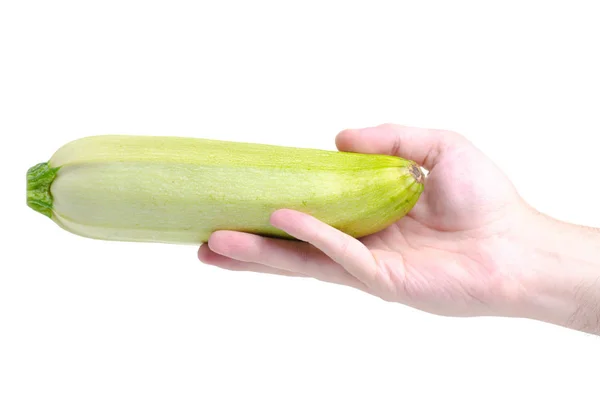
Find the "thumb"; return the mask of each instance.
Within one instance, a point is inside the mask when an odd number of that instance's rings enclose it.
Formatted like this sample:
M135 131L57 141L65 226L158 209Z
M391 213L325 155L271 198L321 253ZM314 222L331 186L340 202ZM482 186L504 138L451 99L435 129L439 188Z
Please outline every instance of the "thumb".
M467 142L466 138L456 133L450 131L412 127L390 124L383 124L378 126L359 129L350 129L340 132L336 138L336 146L340 151L391 155L413 160L426 169L431 170L443 155L450 149Z

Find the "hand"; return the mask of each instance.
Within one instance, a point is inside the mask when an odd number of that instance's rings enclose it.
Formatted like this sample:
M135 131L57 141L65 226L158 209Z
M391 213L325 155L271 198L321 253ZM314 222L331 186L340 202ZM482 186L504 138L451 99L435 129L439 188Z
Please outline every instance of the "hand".
M370 128L343 131L335 138L339 151L390 154L414 160L428 171L424 191L418 203L408 215L387 229L361 239L352 238L306 214L286 209L272 213L271 223L301 241L278 240L235 231L216 231L207 243L199 248L198 256L202 262L230 270L262 272L287 276L303 276L354 287L389 301L399 302L431 313L459 316L484 315L512 315L522 287L514 275L518 273L510 259L515 256L513 238L522 221L533 217L533 212L521 198L511 183L495 165L470 142L459 134L447 131L415 128L387 124Z

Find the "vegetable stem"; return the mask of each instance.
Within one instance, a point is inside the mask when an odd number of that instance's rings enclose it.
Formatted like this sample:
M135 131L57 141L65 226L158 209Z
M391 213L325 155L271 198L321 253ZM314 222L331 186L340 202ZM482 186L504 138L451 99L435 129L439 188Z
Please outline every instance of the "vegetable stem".
M53 199L50 191L50 187L56 176L59 169L58 167L53 168L46 162L31 167L27 172L27 205L36 211L51 218L52 218L52 213Z

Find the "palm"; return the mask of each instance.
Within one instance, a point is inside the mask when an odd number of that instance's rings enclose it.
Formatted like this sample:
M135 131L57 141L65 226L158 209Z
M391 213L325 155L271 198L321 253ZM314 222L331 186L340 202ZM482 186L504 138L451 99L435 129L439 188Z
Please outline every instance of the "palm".
M412 305L428 311L448 313L448 299L453 301L454 315L465 313L473 314L474 304L482 311L486 311L489 301L494 294L496 269L493 261L488 259L490 251L497 248L497 239L502 236L510 222L510 209L521 202L511 184L497 168L471 145L446 151L429 173L423 195L413 210L403 219L386 229L360 240L388 267L389 287L387 299L398 299L393 295L402 294ZM444 302L443 308L437 307L439 302ZM396 290L401 285L402 291Z

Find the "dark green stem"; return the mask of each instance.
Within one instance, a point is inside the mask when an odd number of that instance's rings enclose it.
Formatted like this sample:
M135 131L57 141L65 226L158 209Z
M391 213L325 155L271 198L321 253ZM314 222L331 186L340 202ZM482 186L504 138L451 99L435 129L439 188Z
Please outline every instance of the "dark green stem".
M53 199L50 191L50 187L55 178L59 168L51 168L49 164L46 162L35 165L27 170L27 205L31 208L51 218L52 214Z

